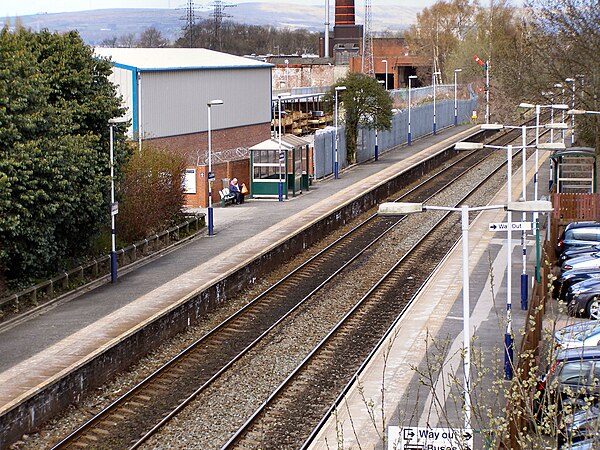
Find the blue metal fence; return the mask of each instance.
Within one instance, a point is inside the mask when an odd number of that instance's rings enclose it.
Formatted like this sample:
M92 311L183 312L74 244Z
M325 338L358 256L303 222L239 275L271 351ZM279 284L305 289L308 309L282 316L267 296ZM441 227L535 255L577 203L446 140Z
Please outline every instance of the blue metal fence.
M314 135L314 157L315 175L317 179L331 175L334 171L335 130L332 126L318 132ZM406 108L393 113L391 130L377 132L377 137L379 153L380 155L399 145L406 144L408 135L408 112ZM427 103L411 108L411 136L413 140L433 133L433 103ZM356 159L359 164L375 157L375 129L359 128ZM436 129L439 131L454 124L454 99L450 100L441 100L436 102ZM458 101L458 124L470 122L472 112L476 107L476 97L470 99ZM346 155L345 127L341 125L338 129L338 158L340 170L348 166Z

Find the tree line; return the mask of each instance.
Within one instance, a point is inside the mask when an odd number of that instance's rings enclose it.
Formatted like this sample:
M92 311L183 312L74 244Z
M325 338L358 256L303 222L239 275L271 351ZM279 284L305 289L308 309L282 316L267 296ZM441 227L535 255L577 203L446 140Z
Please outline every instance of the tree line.
M215 21L210 19L204 19L190 28L183 29L181 37L172 43L165 39L160 31L153 27L148 28L142 32L138 38L132 33L103 40L101 45L107 47L142 47L147 48L170 47L182 47L205 48L236 55L265 54L318 54L319 33L300 29L278 29L272 26L249 25L226 20L217 25Z
M416 21L404 35L412 53L432 62L429 66L419 68L418 75L424 80L430 80L433 72L440 71L444 82L453 83L454 69L461 68L460 78L462 82L478 81L480 97L484 101L485 64L489 64L490 82L490 98L492 106L492 121L514 120L517 113L516 105L525 101L538 104L565 103L571 106L572 81L564 80L575 80L577 93L576 104L577 109L598 110L596 99L600 80L597 74L600 63L600 11L595 0L528 0L518 9L505 0L494 1L482 6L471 0L441 0L420 12ZM583 116L579 122L581 129L580 136L590 145L596 142L596 119ZM476 64L476 55L484 65Z

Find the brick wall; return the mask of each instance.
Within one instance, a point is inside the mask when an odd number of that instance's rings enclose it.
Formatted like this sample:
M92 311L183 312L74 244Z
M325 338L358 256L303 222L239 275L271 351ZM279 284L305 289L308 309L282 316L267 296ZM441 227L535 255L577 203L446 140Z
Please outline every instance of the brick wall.
M250 160L248 158L238 160L219 163L212 165L212 169L215 175L215 181L212 188L212 198L214 207L219 207L221 203L219 192L223 187L222 180L226 178L231 179L237 176L240 186L243 182L250 190ZM191 166L189 168L196 169L196 194L185 194L185 206L192 208L204 208L208 206L208 182L207 184L208 168L207 164L206 165Z
M263 123L254 125L226 129L214 130L211 131L212 149L213 152L238 148L248 148L270 138L271 134L271 123ZM195 166L199 163L204 163L208 149L208 137L206 132L203 132L159 138L149 139L146 142L170 149L185 156L187 163L191 166Z

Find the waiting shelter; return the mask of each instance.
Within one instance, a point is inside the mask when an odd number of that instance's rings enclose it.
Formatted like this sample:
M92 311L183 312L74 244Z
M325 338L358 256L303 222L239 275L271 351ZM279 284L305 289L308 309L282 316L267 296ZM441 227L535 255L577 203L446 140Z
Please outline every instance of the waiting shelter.
M309 188L308 166L309 162L309 142L294 135L282 135L281 140L274 138L264 141L250 148L251 198L279 198L279 183L283 184L283 196L287 199L290 192L295 196Z
M554 152L550 157L553 163L552 176L555 181L557 193L596 193L596 157L594 149L589 147L571 147L564 150Z

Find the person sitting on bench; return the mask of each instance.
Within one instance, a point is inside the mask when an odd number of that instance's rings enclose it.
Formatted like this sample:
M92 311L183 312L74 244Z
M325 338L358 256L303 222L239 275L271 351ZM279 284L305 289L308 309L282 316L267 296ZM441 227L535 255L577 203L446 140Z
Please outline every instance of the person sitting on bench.
M244 203L244 194L242 194L241 189L242 189L238 182L237 177L236 179L235 177L231 180L229 188L230 192L231 193L235 195L235 202L236 204L240 204Z

